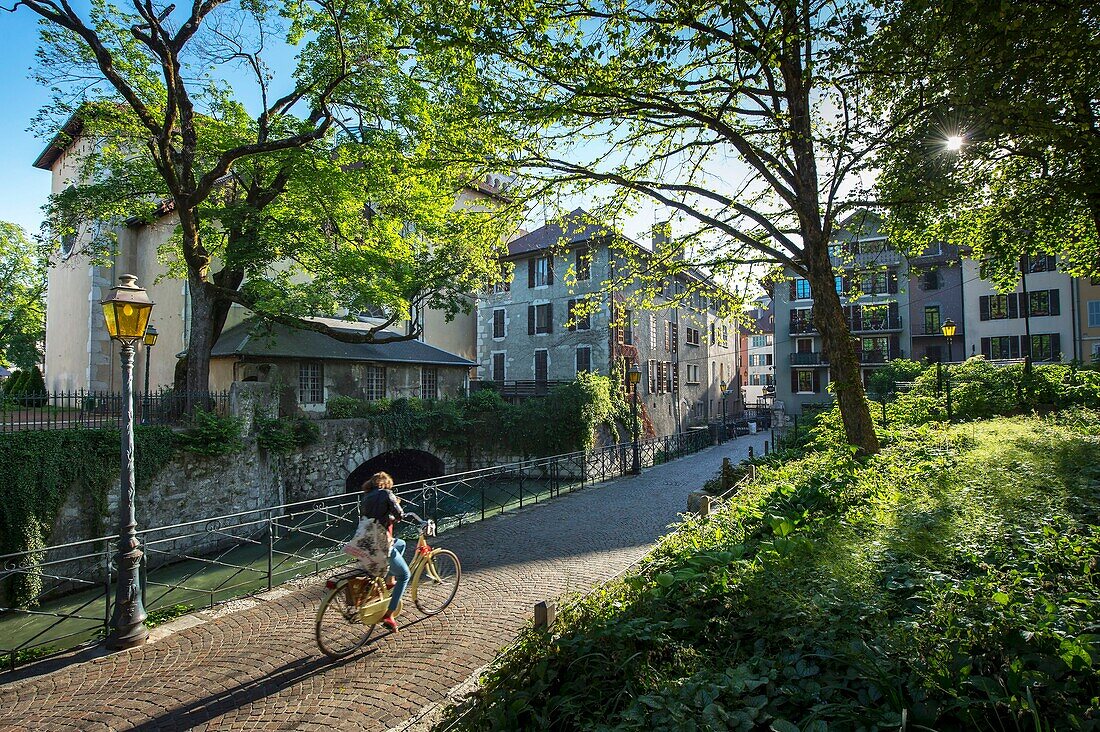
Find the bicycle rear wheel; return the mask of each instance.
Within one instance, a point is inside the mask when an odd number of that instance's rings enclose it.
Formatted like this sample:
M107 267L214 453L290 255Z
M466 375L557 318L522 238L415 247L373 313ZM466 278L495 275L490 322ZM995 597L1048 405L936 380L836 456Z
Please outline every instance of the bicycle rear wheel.
M457 592L461 576L461 566L457 555L447 549L436 549L431 552L418 570L413 582L413 597L416 607L428 616L439 613L451 603Z
M360 620L357 607L349 602L348 580L344 578L338 582L322 601L317 613L315 632L316 641L321 651L330 657L337 658L345 656L364 645L371 638L376 626L372 624L366 625Z

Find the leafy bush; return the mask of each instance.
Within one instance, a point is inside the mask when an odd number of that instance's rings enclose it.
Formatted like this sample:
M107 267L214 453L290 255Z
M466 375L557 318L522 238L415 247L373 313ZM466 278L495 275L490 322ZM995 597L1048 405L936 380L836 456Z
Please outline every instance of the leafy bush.
M661 542L640 571L562 609L552 631L529 631L486 672L460 729L679 730L1095 729L1100 709L1100 639L1095 630L1100 601L1100 494L1100 442L1051 420L1016 418L943 429L932 424L901 432L884 452L861 463L847 450L812 451L800 460L760 468L758 480L742 491L737 504L706 519L693 518Z
M36 364L30 372L22 389L23 397L22 402L24 406L29 407L41 408L48 404L48 396L42 372Z
M372 436L397 445L414 445L428 439L455 455L465 456L475 452L540 456L586 449L594 443L598 425L612 425L621 420L624 409L621 395L611 387L611 379L597 375L582 373L574 383L553 387L546 397L525 400L516 406L508 403L494 390L481 390L468 397L451 400L406 399L367 401L337 396L326 403L329 418L365 418L371 421Z
M180 445L186 451L206 456L215 456L232 454L240 451L245 447L241 438L242 424L240 419L230 416L223 417L201 409L196 409L192 416L190 428L180 434Z
M261 415L256 415L253 423L258 447L275 454L286 454L294 450L313 444L318 440L320 432L319 427L311 420L304 418L268 418Z
M919 362L907 359L895 359L888 362L883 366L874 370L868 381L867 393L877 398L883 398L887 395L898 391L898 382L912 382L925 370L925 366Z

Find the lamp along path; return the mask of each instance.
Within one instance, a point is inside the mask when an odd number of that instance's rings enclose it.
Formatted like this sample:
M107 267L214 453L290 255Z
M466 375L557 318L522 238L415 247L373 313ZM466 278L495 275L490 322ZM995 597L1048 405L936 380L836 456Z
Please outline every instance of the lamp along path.
M454 603L439 616L424 618L411 606L400 616L401 630L395 635L380 633L359 652L334 662L321 654L314 643L314 618L323 593L323 580L313 577L259 596L184 617L153 632L153 643L0 686L0 730L234 730L238 729L387 730L400 726L443 699L498 653L528 621L535 602L589 589L643 556L685 509L687 496L716 474L725 456L736 462L745 458L750 446L761 455L767 432L740 438L644 471L641 476L618 479L448 532L432 542L455 551L464 565L462 583Z

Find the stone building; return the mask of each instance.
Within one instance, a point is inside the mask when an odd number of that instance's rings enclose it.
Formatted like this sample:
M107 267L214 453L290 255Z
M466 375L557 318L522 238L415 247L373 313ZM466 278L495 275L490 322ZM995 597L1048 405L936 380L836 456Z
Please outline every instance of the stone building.
M736 380L736 338L729 324L701 292L716 286L699 273L679 274L669 280L645 311L631 308L636 287L629 260L620 253L625 246L636 254L630 261L645 260L651 251L591 221L587 213L579 208L558 222L549 223L511 242L507 259L514 267L513 280L478 299L478 379L508 395L543 394L551 384L573 380L580 371L624 377L627 364L637 364L643 372L638 395L643 414L657 435L672 434L703 423L720 413L721 383Z
M228 389L233 382L266 382L274 386L279 397L281 413L324 413L327 401L333 397L342 396L367 400L407 398L438 399L465 395L469 385L469 371L474 362L419 341L400 341L386 344L346 343L320 333L248 320L225 331L214 347L211 360L211 385L215 390ZM366 324L329 320L327 325L351 332L366 329Z
M121 373L118 363L118 344L109 339L99 304L123 273L134 274L156 304L151 319L160 336L149 356L149 381L152 391L172 386L178 356L188 347L191 313L189 293L186 281L170 276L157 252L178 227L178 218L166 207L161 218L151 222L132 222L110 227L117 238L117 253L107 265L94 263L82 250L109 225L95 221L84 222L77 237L62 242L59 262L48 271L45 353L45 377L48 390L119 390ZM441 311L428 309L392 326L405 333L415 322L421 332L419 341L473 362L476 356L475 315L459 313L449 322ZM94 141L81 135L82 121L74 115L34 162L35 167L52 172L51 193L65 191L81 173L81 162L94 148ZM456 206L493 206L502 198L501 187L507 180L495 178L474 182L456 195ZM226 322L226 331L250 317L249 310L234 305ZM140 351L135 362L134 383L143 383L147 358Z

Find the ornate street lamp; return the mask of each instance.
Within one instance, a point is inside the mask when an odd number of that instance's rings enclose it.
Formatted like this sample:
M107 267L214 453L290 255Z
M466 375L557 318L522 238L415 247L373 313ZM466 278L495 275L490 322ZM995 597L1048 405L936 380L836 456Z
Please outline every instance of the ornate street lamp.
M150 323L147 327L143 339L145 350L146 360L144 378L144 400L142 418L142 424L149 424L149 418L148 414L150 407L149 389L150 379L150 366L151 350L155 345L158 337L158 333L155 327Z
M121 446L121 463L116 596L112 631L107 640L108 648L119 650L143 644L148 639L148 631L143 623L147 616L142 603L139 568L142 555L136 535L134 459L133 371L136 343L145 338L153 304L145 290L137 286L135 276L126 274L119 277L120 283L101 304L110 337L121 344L120 356L123 371L122 390L123 404Z
M956 331L956 325L952 319L948 318L941 324L941 331L947 340L948 350L948 363L953 362L952 349L952 341Z
M727 438L727 419L726 408L727 386L727 382L723 379L720 383L722 412L722 422L720 432L720 443L724 443Z
M638 387L641 377L641 370L636 363L631 365L628 371L628 377L632 392L632 462L631 473L638 476L641 472L639 441L638 414Z
M956 324L949 318L942 323L941 331L947 340L948 350L948 363L952 363L952 340L956 331ZM950 371L948 367L945 374L946 404L947 418L949 422L952 420L952 404L950 386Z

